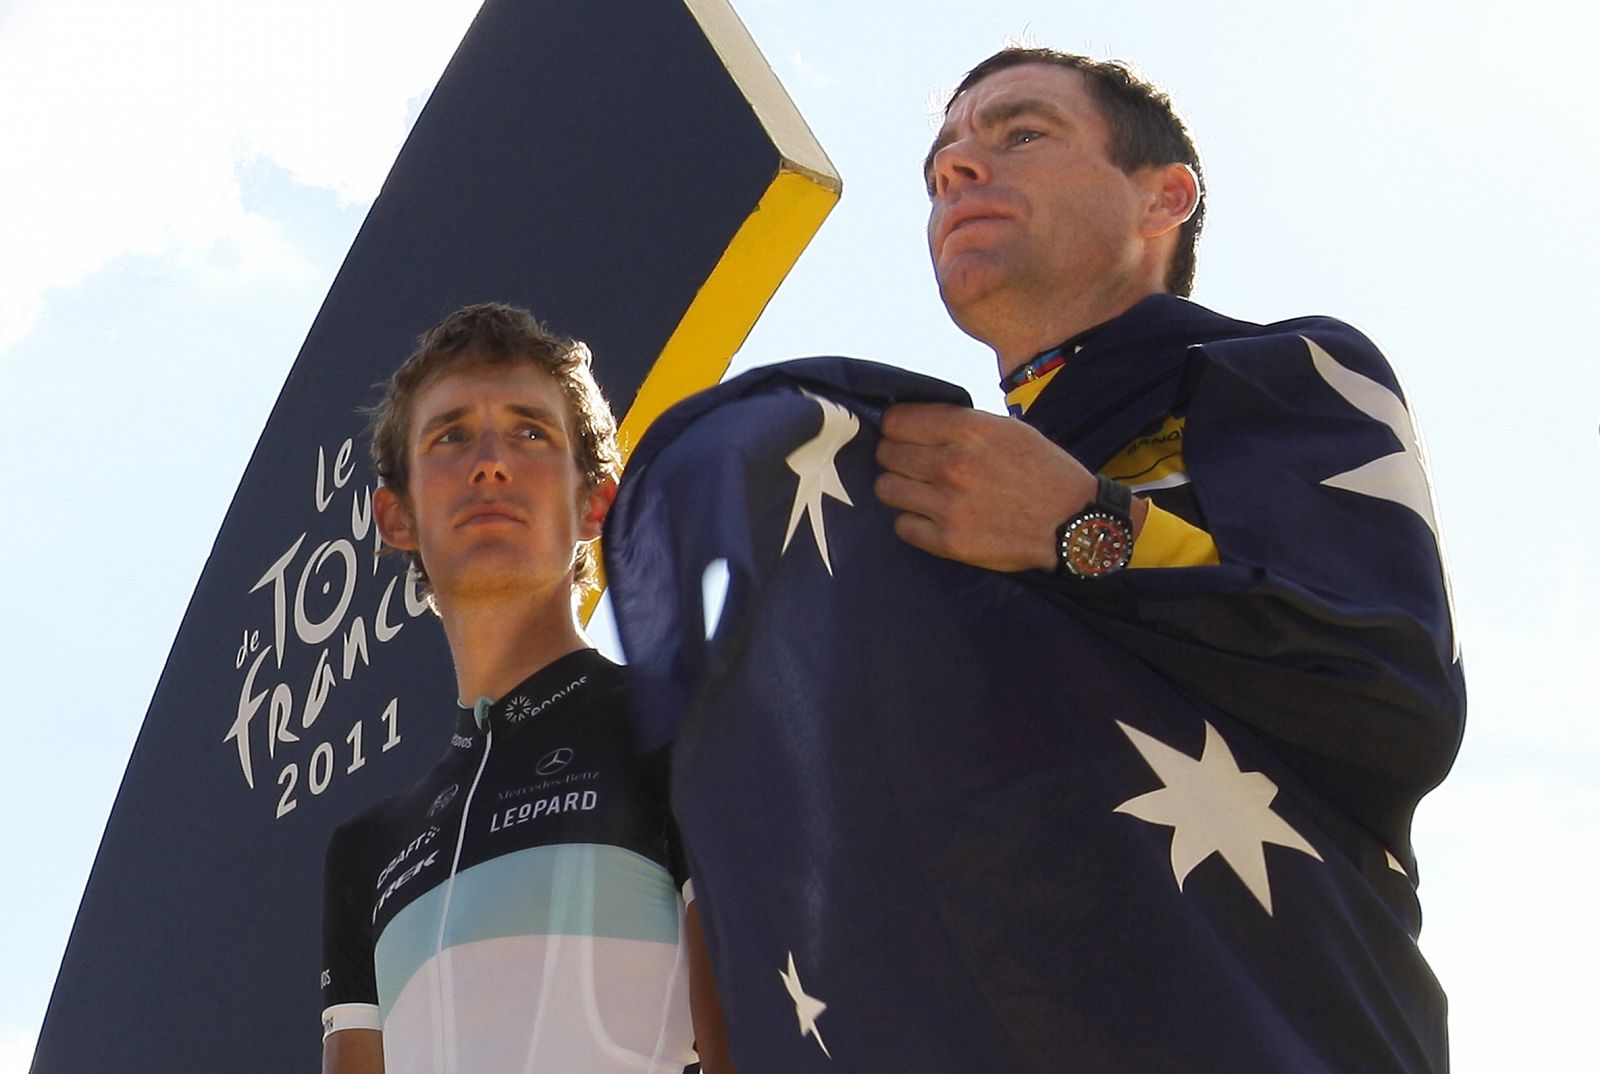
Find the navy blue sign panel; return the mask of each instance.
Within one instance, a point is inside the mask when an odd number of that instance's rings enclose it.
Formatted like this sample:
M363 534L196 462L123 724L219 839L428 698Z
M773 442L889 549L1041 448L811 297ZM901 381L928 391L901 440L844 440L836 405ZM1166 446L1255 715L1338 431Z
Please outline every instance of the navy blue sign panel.
M425 328L461 305L492 299L520 304L594 347L598 377L627 429L637 429L676 395L715 382L767 299L837 197L839 181L724 0L488 0L434 92L348 255L282 390L205 567L140 732L76 920L34 1058L34 1074L88 1074L93 1071L312 1070L318 1061L321 859L336 824L413 780L446 745L453 716L453 680L441 632L396 557L380 557L359 411Z

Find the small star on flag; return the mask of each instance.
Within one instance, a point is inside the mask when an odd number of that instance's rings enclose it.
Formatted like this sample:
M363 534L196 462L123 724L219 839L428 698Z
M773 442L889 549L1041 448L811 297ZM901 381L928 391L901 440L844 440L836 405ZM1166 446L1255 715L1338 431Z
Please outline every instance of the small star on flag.
M795 1006L796 1015L802 1037L809 1035L813 1037L826 1056L831 1060L831 1055L821 1037L816 1023L818 1018L826 1009L826 1004L805 992L798 975L792 950L788 955L787 971L780 971L780 976Z
M837 455L859 432L860 420L845 407L802 391L822 409L823 423L818 433L786 456L786 463L799 479L782 549L785 553L803 515L808 518L816 545L829 574L833 574L828 550L822 508L823 496L829 496L849 506L854 506L842 483L836 464Z

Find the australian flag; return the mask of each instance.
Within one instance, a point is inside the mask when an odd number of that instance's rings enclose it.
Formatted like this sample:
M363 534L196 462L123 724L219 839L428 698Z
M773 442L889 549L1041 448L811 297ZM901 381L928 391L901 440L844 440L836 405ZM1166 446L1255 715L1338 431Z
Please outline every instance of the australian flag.
M623 644L635 673L643 747L674 743L672 804L684 837L737 1066L752 1071L1428 1072L1447 1068L1443 995L1415 945L1419 920L1409 853L1350 809L1363 747L1339 750L1329 770L1309 763L1314 734L1287 747L1251 706L1233 712L1184 616L1211 588L1241 600L1275 584L1264 569L1223 565L1152 571L1131 589L1075 591L1056 578L995 573L936 558L901 543L872 489L882 409L898 401L969 403L961 389L888 367L842 359L811 359L754 371L669 410L639 445L604 535L608 577ZM1338 663L1304 673L1363 680L1403 671ZM1156 576L1195 571L1188 598L1162 592ZM1362 733L1353 710L1326 731L1333 740ZM1386 770L1369 777L1378 798L1394 798Z

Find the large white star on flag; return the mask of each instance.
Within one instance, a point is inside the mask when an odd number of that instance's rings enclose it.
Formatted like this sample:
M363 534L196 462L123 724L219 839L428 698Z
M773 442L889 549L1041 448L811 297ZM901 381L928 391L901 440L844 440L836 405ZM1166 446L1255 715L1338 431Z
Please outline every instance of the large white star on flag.
M801 1037L810 1034L827 1057L831 1060L831 1055L821 1037L816 1024L818 1018L826 1009L826 1004L805 992L799 979L792 950L788 955L787 971L780 970L780 976L794 1004Z
M838 474L836 460L839 451L854 438L859 429L859 419L845 407L802 391L822 409L823 423L819 433L787 455L785 462L799 479L782 550L786 552L803 514L808 515L815 542L828 574L832 573L822 510L822 499L824 495L854 506Z
M1326 479L1321 484L1400 504L1414 511L1431 530L1441 566L1452 623L1452 656L1459 659L1459 643L1453 631L1454 610L1452 586L1447 568L1424 444L1407 408L1396 393L1384 385L1342 365L1321 346L1304 337L1315 369L1325 382L1355 408L1387 426L1399 441L1403 449Z
M1173 828L1171 864L1180 892L1189 873L1212 853L1220 855L1270 915L1274 912L1263 846L1268 843L1295 849L1321 861L1321 856L1302 836L1269 808L1277 793L1277 786L1262 772L1242 772L1223 738L1208 721L1202 756L1198 761L1154 738L1118 721L1119 726L1165 786L1122 803L1115 810L1148 822Z

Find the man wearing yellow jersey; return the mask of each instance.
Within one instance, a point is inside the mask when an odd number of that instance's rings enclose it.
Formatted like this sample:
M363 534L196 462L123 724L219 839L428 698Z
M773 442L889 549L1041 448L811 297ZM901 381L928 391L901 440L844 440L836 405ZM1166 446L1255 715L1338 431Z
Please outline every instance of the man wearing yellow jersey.
M1204 730L1203 770L1219 767L1228 742L1262 750L1306 782L1300 798L1327 807L1340 859L1366 878L1362 890L1414 935L1420 924L1409 824L1418 799L1445 776L1460 741L1465 695L1432 496L1422 448L1395 376L1375 347L1347 324L1321 317L1258 326L1189 303L1206 193L1196 146L1166 95L1121 65L1043 49L1006 49L973 68L951 98L923 167L931 204L927 236L940 293L956 325L993 349L1012 418L932 402L895 405L884 415L876 491L905 543L945 558L1008 573L1237 725L1194 721L1185 746L1124 733L1166 785L1117 809L1171 833L1172 876L1193 904L1207 897L1189 871L1220 855L1272 913L1266 865L1257 873L1229 845L1227 801L1174 795L1176 773L1193 763ZM1355 1019L1334 1015L1332 978L1319 1016L1262 1012L1255 1033L1282 1017L1300 1043L1248 1048L1226 1068L1325 1069L1305 1057L1319 1051L1331 1069L1443 1069L1446 1059L1442 993L1413 949L1405 969L1392 969L1352 1010L1392 1003L1408 1029L1356 1045ZM1354 928L1335 941L1339 923L1324 913L1328 950L1361 963L1375 933ZM1273 838L1304 856L1328 857L1281 829ZM1060 667L1062 695L1074 696L1074 667ZM1265 997L1275 975L1251 969ZM1174 951L1174 964L1208 956Z

